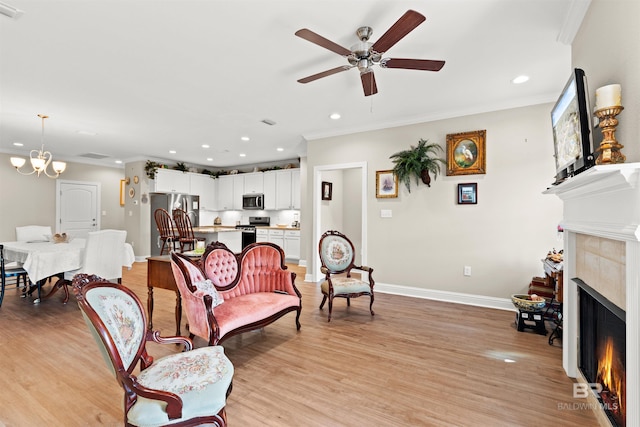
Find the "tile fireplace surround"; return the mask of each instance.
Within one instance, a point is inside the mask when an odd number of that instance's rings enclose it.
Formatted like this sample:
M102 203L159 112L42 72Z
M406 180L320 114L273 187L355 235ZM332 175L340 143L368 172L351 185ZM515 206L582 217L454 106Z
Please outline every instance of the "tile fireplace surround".
M565 231L564 250L563 367L569 377L575 378L579 376L578 363L578 293L576 284L571 278L579 277L626 312L626 418L628 426L640 426L640 332L640 163L612 165L598 165L543 192L558 196L563 202L563 214L562 225Z

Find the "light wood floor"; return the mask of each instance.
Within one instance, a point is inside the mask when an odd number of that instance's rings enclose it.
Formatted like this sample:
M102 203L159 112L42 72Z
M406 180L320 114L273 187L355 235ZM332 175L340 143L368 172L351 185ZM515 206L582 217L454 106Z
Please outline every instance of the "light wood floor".
M260 331L247 333L224 342L226 353L235 366L234 387L227 404L229 426L531 426L596 426L596 419L588 409L573 409L583 401L572 398L572 380L566 377L561 366L561 347L548 345L547 337L515 330L514 313L376 293L375 316L370 317L367 297L355 299L349 309L341 298L335 302L332 323L326 322L326 312L318 309L321 296L316 284L296 282L303 296L302 329L296 332L293 312ZM0 311L0 400L0 426L121 426L123 393L103 361L73 299L65 306L57 296L38 305L19 297L17 290L9 290ZM167 335L175 331L173 311L175 294L159 289L155 291L154 327ZM136 263L132 270L124 272L123 283L133 289L146 305L146 263ZM151 355L160 356L176 351L176 346L150 346ZM505 358L513 359L516 363L504 363ZM196 348L205 344L196 339Z

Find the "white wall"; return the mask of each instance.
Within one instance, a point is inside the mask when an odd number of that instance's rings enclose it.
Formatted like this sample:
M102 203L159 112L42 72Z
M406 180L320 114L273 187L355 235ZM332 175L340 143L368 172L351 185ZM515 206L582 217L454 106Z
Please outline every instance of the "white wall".
M593 0L572 45L572 65L585 71L591 97L591 105L595 107L595 92L597 88L614 83L622 84L622 102L624 109L618 117L619 123L616 132L616 139L625 147L621 150L627 157L627 162L640 162L640 26L638 22L640 15L640 0ZM595 133L599 142L602 138L598 128Z
M368 165L368 250L368 265L375 268L375 282L420 288L505 298L526 290L532 276L542 274L541 260L550 249L563 247L558 239L556 229L561 216L560 200L540 194L554 179L553 145L549 114L552 104L534 106L311 141L308 145L307 166L307 183L313 183L311 173L316 166L366 161ZM375 199L375 171L392 169L390 155L417 143L420 137L440 144L445 149L446 134L487 129L487 174L447 177L441 174L429 187L412 185L411 194L401 185L398 199ZM457 183L478 182L478 205L457 205ZM304 242L302 257L308 259L316 255L317 242L312 242L311 227L303 227ZM380 218L380 209L391 209L393 218ZM472 266L472 277L463 277L464 265ZM305 200L302 212L312 212L311 200ZM312 194L311 184L306 186L306 194Z

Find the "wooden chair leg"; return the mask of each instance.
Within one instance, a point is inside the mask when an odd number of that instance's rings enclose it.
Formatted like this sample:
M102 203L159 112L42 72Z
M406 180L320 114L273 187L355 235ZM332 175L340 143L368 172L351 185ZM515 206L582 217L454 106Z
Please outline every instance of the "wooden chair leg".
M323 299L319 307L321 309L323 309L323 307L325 303L327 300L327 295L323 295Z
M372 292L370 299L370 309L371 315L375 315L374 310L373 312L372 306L374 302L374 296Z
M328 322L330 322L331 318L333 302L333 298L329 298L328 305Z

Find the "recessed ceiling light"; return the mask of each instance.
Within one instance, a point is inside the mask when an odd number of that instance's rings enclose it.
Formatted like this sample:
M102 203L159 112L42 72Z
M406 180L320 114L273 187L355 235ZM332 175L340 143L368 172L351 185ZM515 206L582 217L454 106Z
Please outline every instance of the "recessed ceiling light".
M208 158L205 160L209 161L213 161L213 158Z
M246 157L246 154L244 153L240 153L239 156L242 157Z
M204 144L200 147L207 149L205 148L209 148L211 147L207 144Z
M285 150L283 149L285 148L279 147L278 146L277 151L281 152Z
M14 142L13 145L19 147L25 146L24 145L24 144L19 142Z
M121 164L124 163L120 160L116 160L115 163L117 164Z
M176 154L176 151L174 150L170 150L169 153L172 154Z
M243 141L248 141L251 139L247 136L242 136L241 139Z
M529 80L529 76L523 75L521 75L516 77L512 80L513 85L514 84L521 84L526 82Z
M341 118L341 115L338 113L332 113L329 117L334 120L337 120Z

